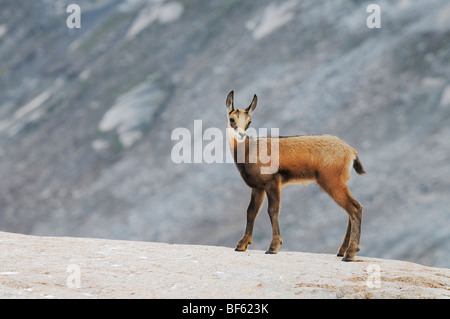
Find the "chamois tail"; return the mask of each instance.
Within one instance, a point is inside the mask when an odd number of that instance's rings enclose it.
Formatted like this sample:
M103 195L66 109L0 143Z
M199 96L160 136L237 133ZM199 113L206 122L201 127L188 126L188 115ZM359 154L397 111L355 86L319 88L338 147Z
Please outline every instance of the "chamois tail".
M357 173L357 174L362 175L366 173L366 172L363 166L358 157L356 157L355 161L354 159L353 167Z

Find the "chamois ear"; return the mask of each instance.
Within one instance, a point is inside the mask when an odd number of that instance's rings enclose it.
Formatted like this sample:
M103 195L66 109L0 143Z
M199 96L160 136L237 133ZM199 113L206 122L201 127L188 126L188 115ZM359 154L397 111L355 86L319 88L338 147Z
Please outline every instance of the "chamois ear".
M251 115L256 107L258 99L257 100L257 95L255 94L251 103L245 110L249 115Z
M234 91L232 90L228 95L226 101L226 105L228 113L228 114L232 112L234 109Z

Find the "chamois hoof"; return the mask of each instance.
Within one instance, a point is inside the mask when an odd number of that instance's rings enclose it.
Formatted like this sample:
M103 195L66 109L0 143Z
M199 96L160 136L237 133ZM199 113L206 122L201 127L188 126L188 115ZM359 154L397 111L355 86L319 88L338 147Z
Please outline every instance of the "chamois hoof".
M245 244L238 244L235 249L235 251L239 251L242 252L247 250L248 246L251 243L247 243Z
M270 249L266 251L265 254L277 254L278 251L276 250L270 250Z
M345 255L345 251L346 252L348 247L343 247L341 246L338 251L337 255L338 257L342 257Z
M354 257L349 257L347 256L343 258L342 261L346 262L350 262L354 261Z

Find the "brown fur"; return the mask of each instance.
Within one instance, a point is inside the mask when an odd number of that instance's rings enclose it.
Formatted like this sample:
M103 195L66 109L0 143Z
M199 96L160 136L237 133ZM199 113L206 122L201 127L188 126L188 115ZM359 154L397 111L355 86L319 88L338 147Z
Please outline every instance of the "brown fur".
M347 229L343 243L339 249L338 256L344 256L343 261L352 261L359 247L362 210L362 206L351 194L345 182L350 178L350 170L352 166L358 174L364 174L365 171L354 149L337 137L328 135L317 135L315 136L297 136L273 138L274 137L254 138L246 137L244 141L239 143L233 136L229 136L230 146L233 152L236 165L245 183L252 188L251 199L247 212L247 223L243 238L237 243L236 251L245 251L252 240L252 233L254 221L262 204L265 193L268 198L268 211L272 225L272 241L266 253L273 254L277 252L282 241L278 223L280 204L281 190L282 186L292 183L306 183L314 181L346 211L349 217ZM234 96L233 90L227 97L228 118L230 131L237 136L246 131L250 122L250 115L256 107L257 98L256 94L249 107L244 110L235 110L233 102ZM261 168L279 164L273 174L261 174ZM266 154L271 157L271 162L267 163L260 158L259 154ZM245 160L238 161L238 152L245 152Z

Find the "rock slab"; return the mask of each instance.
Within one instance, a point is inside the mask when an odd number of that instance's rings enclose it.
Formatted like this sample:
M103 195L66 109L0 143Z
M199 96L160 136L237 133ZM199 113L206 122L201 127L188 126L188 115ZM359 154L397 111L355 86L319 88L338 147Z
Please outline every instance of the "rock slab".
M203 298L438 298L450 298L450 269L430 267L408 262L373 258L361 256L356 262L346 263L334 255L297 252L280 252L276 255L266 255L263 251L251 249L245 252L235 252L233 248L212 246L166 244L162 243L126 241L84 238L58 237L42 237L0 232L0 252L2 259L0 266L0 298Z

